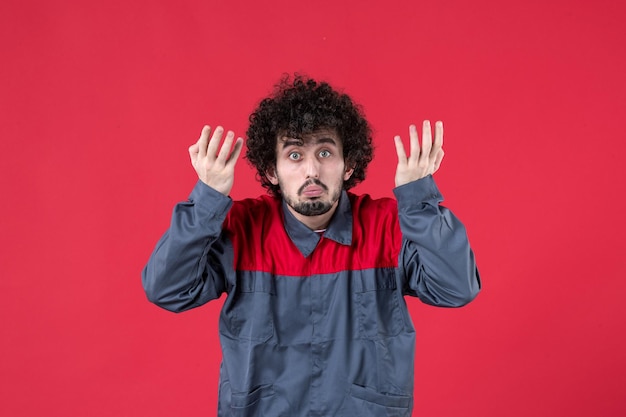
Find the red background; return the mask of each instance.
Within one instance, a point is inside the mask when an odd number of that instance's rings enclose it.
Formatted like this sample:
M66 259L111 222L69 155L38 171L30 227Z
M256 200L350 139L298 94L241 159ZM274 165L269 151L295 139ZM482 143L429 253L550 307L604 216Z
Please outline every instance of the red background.
M147 303L140 284L140 272L168 221L173 204L187 198L196 178L188 160L187 147L196 140L203 124L221 124L243 136L250 111L284 72L301 71L330 81L362 103L375 131L377 154L366 181L357 191L390 197L396 163L392 135L406 134L408 125L428 118L445 120L446 157L436 177L448 205L467 225L485 287L475 302L459 310L436 309L408 300L417 331L415 416L621 416L626 414L625 278L624 125L626 94L626 6L618 0L521 1L471 0L361 2L357 1L111 1L103 2L3 0L0 6L0 211L0 349L0 414L4 416L214 416L220 355L216 324L222 300L177 316ZM262 192L246 162L239 163L233 197L240 198Z

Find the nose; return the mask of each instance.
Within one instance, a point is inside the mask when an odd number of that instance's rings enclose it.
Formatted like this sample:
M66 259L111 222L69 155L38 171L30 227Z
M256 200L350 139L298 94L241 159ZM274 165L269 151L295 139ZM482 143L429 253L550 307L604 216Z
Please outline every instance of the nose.
M318 178L319 176L319 171L320 165L319 161L315 158L314 158L309 157L305 162L305 170L306 178Z

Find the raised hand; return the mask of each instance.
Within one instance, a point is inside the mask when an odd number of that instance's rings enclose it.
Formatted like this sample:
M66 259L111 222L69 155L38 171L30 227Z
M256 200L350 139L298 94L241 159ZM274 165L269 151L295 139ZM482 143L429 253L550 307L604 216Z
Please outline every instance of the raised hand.
M209 126L204 126L198 141L189 147L189 152L192 164L200 180L221 193L228 196L232 188L234 181L234 168L243 146L243 139L238 137L233 146L233 142L235 137L234 132L228 131L223 143L220 148L220 144L224 130L220 125L215 129L210 139L211 129Z
M435 139L433 144L430 121L424 121L423 124L421 147L418 139L417 129L415 125L410 125L409 129L410 143L410 156L406 155L405 149L400 136L395 136L394 138L398 159L398 164L395 179L396 186L400 186L435 173L438 169L444 156L443 145L443 122L437 121L435 125Z

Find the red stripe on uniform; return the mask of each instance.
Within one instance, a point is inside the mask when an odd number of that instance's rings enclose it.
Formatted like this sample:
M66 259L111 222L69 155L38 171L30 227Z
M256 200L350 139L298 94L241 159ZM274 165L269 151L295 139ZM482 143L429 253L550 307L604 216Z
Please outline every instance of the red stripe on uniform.
M240 270L267 272L276 275L299 276L333 273L348 270L358 270L374 268L396 267L401 243L401 236L397 213L397 202L389 198L374 200L367 195L358 196L348 193L352 205L353 221L352 246L345 246L329 239L322 238L317 247L309 257L305 258L288 236L284 228L282 206L281 200L267 196L235 202L224 224L233 244L235 269Z

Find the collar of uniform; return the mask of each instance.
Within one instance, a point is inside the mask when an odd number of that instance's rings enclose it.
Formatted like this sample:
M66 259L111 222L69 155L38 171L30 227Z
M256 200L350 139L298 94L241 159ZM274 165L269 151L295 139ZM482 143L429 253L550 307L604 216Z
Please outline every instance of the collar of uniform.
M323 234L324 238L330 239L340 244L347 245L351 245L352 235L352 214L350 201L346 191L343 190L336 210L332 217L326 230ZM292 241L304 256L307 257L311 254L321 239L319 234L312 230L296 219L289 209L284 199L282 203L284 217L285 229Z

